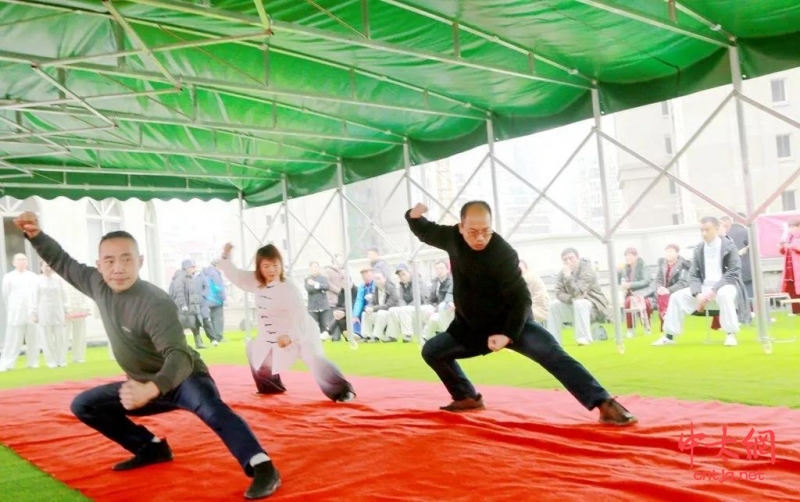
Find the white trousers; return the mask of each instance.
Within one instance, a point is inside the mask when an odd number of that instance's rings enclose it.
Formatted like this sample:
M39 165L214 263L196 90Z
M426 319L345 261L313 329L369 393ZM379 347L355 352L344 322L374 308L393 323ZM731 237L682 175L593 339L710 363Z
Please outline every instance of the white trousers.
M82 318L75 318L68 321L68 327L70 332L68 336L71 337L71 343L72 361L78 363L85 362L85 358L87 346L86 335L86 317Z
M382 310L370 312L365 311L362 316L361 336L365 338L369 337L382 340L386 339L386 332L389 322L390 315L388 309L386 310Z
M412 304L407 306L393 307L389 309L390 316L389 325L387 330L388 336L397 336L398 333L402 335L405 340L411 340L415 331L415 308ZM425 321L435 312L435 308L429 304L420 304L420 310L421 324L424 329Z
M39 324L37 329L46 365L50 368L63 367L67 366L68 336L64 325L43 325Z
M453 321L455 317L455 312L448 309L446 304L443 302L438 306L438 311L429 317L428 321L423 330L423 339L428 340L435 336L440 332L446 331L449 326Z
M698 302L688 287L671 293L664 319L664 334L678 335L682 332L684 318L697 310ZM737 290L735 286L728 284L718 289L716 299L705 306L706 310L719 310L721 327L727 334L735 334L739 332L740 328L736 310ZM704 287L704 293L709 289Z
M548 331L561 343L561 334L564 322L573 322L574 336L576 340L592 341L591 328L591 322L592 302L586 299L575 299L570 305L557 300L552 301L549 306L547 324Z
M27 367L36 369L39 365L39 355L40 349L38 335L35 325L31 324L15 326L8 325L6 328L6 336L3 347L2 356L0 356L0 371L13 369L19 356L24 342L26 349Z

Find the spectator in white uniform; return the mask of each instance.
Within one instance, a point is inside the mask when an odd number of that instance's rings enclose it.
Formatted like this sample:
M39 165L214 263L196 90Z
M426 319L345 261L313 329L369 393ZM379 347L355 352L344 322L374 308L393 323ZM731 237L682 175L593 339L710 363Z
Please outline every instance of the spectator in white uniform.
M6 336L0 360L0 372L13 369L21 351L24 342L26 346L27 364L28 368L39 368L39 345L36 330L31 318L29 304L33 291L36 286L36 275L28 270L28 258L23 254L15 254L13 261L15 269L5 274L3 278L2 289L3 299L6 306L7 319Z
M38 338L42 346L46 365L50 368L67 367L68 336L65 329L67 313L65 284L63 280L55 274L48 264L41 261L41 274L36 279L36 284L29 307L33 321L37 326Z

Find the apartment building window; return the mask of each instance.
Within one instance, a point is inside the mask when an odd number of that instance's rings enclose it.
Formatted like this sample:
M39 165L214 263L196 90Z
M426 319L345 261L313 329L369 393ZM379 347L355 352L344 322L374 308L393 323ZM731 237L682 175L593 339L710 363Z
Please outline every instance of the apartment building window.
M669 117L670 115L670 109L669 102L665 101L661 103L661 108L662 116L665 117Z
M669 192L672 196L673 195L677 194L677 185L674 179L670 179L669 182Z
M682 213L674 213L672 216L672 224L675 225L679 225L683 223L683 217Z
M777 156L780 159L792 158L791 150L790 135L788 134L783 134L776 136Z
M771 81L772 104L782 104L787 102L786 96L785 79L776 79Z
M787 190L782 193L781 197L782 201L783 211L793 211L797 210L796 201L796 190Z
M665 150L668 156L669 155L673 155L673 146L671 136L665 136L664 140Z

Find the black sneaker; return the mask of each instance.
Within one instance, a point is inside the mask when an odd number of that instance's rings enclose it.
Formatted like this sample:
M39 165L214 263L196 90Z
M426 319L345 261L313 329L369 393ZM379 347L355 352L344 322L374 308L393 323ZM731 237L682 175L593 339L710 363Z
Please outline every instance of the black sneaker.
M259 499L268 497L274 493L281 485L281 477L271 461L266 461L253 466L253 480L250 486L244 494L245 499Z
M113 466L113 471L122 471L135 469L149 465L172 461L173 457L171 450L166 440L164 438L159 442L149 442L140 449L133 458L119 463Z

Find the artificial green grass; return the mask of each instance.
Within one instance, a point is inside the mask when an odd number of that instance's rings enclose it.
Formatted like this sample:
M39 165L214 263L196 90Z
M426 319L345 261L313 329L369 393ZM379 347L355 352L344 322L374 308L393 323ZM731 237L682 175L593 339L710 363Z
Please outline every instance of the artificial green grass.
M614 395L635 394L654 397L671 397L688 400L715 400L756 405L800 408L800 371L800 342L773 344L773 354L767 355L757 341L754 327L743 327L738 347L723 347L724 334L712 331L712 344L705 345L707 319L688 318L686 332L673 347L650 347L657 335L625 339L626 354L618 354L613 338L613 329L607 328L612 340L585 347L576 347L569 330L562 332L565 348L585 366ZM412 380L437 381L436 375L422 362L417 344L366 344L353 351L346 343L326 342L326 353L349 375L376 376ZM0 499L18 502L87 500L78 493L44 474L4 447L0 447ZM530 388L550 389L561 388L560 384L540 366L508 350L499 353L463 361L464 369L476 385L505 385ZM0 389L23 387L117 375L121 372L104 347L88 349L86 363L58 369L23 369L25 360L18 361L18 370L0 374ZM231 341L200 352L207 364L246 364L242 332L226 334ZM770 328L770 336L784 339L796 332L792 324L797 319L778 316L778 320ZM442 400L448 399L442 386Z

